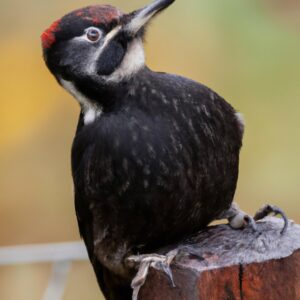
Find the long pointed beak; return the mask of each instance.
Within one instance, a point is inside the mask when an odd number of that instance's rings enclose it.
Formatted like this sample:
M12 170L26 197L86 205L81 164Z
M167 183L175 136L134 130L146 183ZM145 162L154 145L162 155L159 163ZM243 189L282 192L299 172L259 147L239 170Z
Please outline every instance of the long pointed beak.
M163 10L173 3L176 0L157 0L152 3L139 10L136 11L131 14L130 15L130 19L124 29L128 32L127 33L131 35L135 35L138 31L152 19L155 15Z

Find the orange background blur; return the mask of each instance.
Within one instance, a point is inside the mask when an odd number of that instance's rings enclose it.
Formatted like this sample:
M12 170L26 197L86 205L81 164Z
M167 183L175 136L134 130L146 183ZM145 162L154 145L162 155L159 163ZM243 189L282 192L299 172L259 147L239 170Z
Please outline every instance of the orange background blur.
M148 64L152 69L180 74L201 82L214 89L244 114L247 123L243 149L241 153L240 175L236 198L242 208L251 213L267 202L279 205L293 219L300 222L300 130L300 2L296 0L188 0L177 0L169 9L155 20L148 31L146 50ZM74 212L70 163L70 149L76 126L79 110L77 103L59 87L46 68L42 58L39 36L51 23L69 11L95 2L74 0L70 1L1 0L0 5L0 159L0 246L34 243L43 243L78 240L79 236ZM51 265L25 265L0 268L0 300L40 300L50 275ZM101 299L92 270L88 263L74 263L70 274L64 300ZM145 5L149 1L141 0L122 1L112 0L106 2L128 12Z

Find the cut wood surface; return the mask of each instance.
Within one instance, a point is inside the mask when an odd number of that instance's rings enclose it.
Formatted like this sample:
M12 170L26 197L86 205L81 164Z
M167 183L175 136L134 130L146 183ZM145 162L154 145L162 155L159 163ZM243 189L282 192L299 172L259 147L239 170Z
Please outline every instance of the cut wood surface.
M234 300L278 300L300 300L300 226L291 221L285 234L280 233L284 223L281 219L269 217L258 223L258 232L254 232L249 228L242 230L233 230L227 225L216 225L202 231L182 244L163 249L161 253L165 253L177 247L179 252L175 260L172 264L172 271L176 287L172 287L170 280L163 272L151 269L146 281L139 294L139 300L177 300L181 299L192 300Z

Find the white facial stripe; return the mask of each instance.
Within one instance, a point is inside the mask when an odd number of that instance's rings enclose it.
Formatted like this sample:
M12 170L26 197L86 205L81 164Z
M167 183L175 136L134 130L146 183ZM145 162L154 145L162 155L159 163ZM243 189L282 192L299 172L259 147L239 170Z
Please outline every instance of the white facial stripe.
M103 79L108 82L120 82L122 79L127 78L133 75L139 71L145 64L145 56L144 52L143 43L141 39L134 39L128 47L127 52L122 62L118 68L110 75L108 76L103 76Z
M119 25L112 30L106 35L104 45L103 44L104 48L110 40L115 37L117 33L121 30L122 26L120 25Z
M91 60L92 62L90 66L89 65L87 70L88 74L92 74L96 73L96 65L99 58L101 54L107 45L108 45L109 41L113 39L121 29L123 27L119 25L113 29L106 35L103 43L101 47L93 54L93 58Z
M102 108L91 102L91 100L84 96L83 94L78 91L72 82L61 79L60 78L60 82L65 89L73 96L77 99L81 106L83 114L84 114L84 124L87 125L93 123L102 113Z

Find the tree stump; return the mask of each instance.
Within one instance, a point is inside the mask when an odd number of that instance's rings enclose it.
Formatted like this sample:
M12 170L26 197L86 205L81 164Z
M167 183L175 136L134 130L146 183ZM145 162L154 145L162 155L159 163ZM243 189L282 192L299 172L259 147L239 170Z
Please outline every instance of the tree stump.
M282 235L281 230L284 222L280 219L269 217L258 223L258 232L254 232L249 228L242 230L233 230L227 225L212 226L181 244L163 249L160 253L165 253L177 247L179 252L171 267L176 287L172 287L170 280L164 273L151 268L146 281L139 294L139 300L224 300L261 300L291 300L300 299L300 226L291 222L286 233Z

